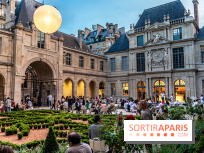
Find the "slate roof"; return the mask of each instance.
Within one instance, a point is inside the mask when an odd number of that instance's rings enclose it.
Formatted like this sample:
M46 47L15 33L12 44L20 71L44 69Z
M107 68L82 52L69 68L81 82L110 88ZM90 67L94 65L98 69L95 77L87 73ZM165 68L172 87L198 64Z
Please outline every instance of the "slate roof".
M16 18L16 22L14 23L18 24L20 22L22 23L24 27L28 29L32 29L32 28L29 24L30 21L33 21L33 15L35 11L38 8L35 6L39 6L44 5L34 0L21 0L21 2L20 3L16 3L17 6L15 12ZM80 50L80 48L78 42L78 38L75 37L64 33L59 31L58 31L51 35L55 36L53 37L58 37L58 38L62 36L64 39L64 46L72 48L79 50ZM83 41L82 44L82 51L83 51L87 52L92 53L88 47Z
M89 35L87 36L86 40L91 41L91 38L98 38L99 37L104 38L107 36L108 36L108 30L106 29L102 29L99 34L98 37L96 37L96 35L94 35L94 32L98 33L97 32L97 30L91 31ZM113 35L114 37L114 34Z
M8 1L6 0L0 0L1 3L6 3Z
M59 37L57 38L63 37L64 39L63 45L67 47L69 47L75 49L80 50L80 47L78 43L78 38L75 37L64 33L59 31L58 31L54 33L53 32L53 36ZM82 51L89 52L87 53L92 53L92 52L89 48L85 43L86 42L82 41Z
M151 25L155 23L156 22L160 22L158 23L164 22L164 15L165 15L169 14L170 20L170 21L173 20L182 18L186 17L184 15L185 10L186 10L184 6L183 5L180 0L178 0L158 6L152 8L146 9L145 9L140 18L135 26L135 29L145 27L145 20L146 20L150 19L150 23Z
M196 36L196 39L199 39L204 38L204 25L200 30Z
M125 33L121 35L118 39L110 48L105 54L113 53L118 52L124 51L128 49L129 49L129 41L128 37Z

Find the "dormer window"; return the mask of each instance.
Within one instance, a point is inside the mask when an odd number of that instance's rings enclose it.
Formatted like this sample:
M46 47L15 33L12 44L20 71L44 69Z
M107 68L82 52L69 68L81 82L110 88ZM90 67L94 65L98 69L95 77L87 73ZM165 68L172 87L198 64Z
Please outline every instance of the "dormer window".
M94 36L97 34L95 30L94 32Z
M109 33L109 37L112 37L112 33Z
M142 36L138 36L137 39L137 46L143 46L144 45L143 38L143 34Z

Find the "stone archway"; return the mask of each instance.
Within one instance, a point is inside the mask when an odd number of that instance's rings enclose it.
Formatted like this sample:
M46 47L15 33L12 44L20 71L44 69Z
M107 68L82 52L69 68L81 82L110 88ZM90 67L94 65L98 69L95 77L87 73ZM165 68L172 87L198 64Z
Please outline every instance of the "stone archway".
M73 89L74 85L73 87L73 81L72 80L68 78L68 79L65 80L63 84L63 95L65 98L68 97L72 97L73 95Z
M83 98L85 95L85 82L83 80L79 80L77 84L77 97Z
M54 73L52 69L46 62L40 61L34 61L26 68L25 72L24 76L25 74L24 82L21 87L21 97L24 101L28 94L31 98L36 97L36 98L39 97L43 100L41 102L45 107L47 104L47 97L49 94L53 95L53 96L57 94L56 89L56 81L54 78Z
M5 100L4 97L4 86L5 80L3 76L3 75L0 74L0 101L4 101Z

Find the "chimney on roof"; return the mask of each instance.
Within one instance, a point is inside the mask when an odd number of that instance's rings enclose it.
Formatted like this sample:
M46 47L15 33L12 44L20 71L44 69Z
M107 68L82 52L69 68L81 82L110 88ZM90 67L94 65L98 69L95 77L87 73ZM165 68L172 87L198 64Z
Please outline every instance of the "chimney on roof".
M100 33L103 28L104 30L104 27L98 24L97 25L97 35L96 36L97 38Z
M150 26L150 19L148 19L148 26Z
M170 18L168 13L167 16L167 22L169 22Z
M132 30L132 24L130 24L130 30Z
M84 33L84 31L82 30L78 30L78 43L81 50L82 50L82 43L83 39L82 41L82 36Z
M199 18L198 5L198 3L199 5L198 0L193 0L194 8L194 15L195 23L196 21L198 28L199 26Z
M15 0L10 0L10 2L9 0L7 4L6 13L5 11L6 17L5 28L9 28L13 26L14 26L15 18L16 20L15 11Z
M87 37L91 32L91 30L87 28L85 28L85 34L84 39L88 38Z
M119 31L118 30L118 24L115 24L115 32Z

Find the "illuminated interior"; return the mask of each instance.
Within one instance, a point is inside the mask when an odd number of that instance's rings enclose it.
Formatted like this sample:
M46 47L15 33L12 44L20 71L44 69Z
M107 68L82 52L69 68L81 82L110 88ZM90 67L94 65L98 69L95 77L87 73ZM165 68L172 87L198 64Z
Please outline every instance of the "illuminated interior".
M156 93L158 90L159 94L159 101L162 101L161 95L162 91L165 95L165 83L163 81L159 80L155 82L154 87L155 96L155 100L157 100L156 97ZM164 101L166 96L166 94L164 97Z
M175 100L179 102L185 102L186 96L185 86L185 82L182 80L177 80L174 85L175 96Z
M146 84L142 81L138 83L137 86L137 95L139 100L139 95L138 93L140 90L141 94L141 99L142 97L142 93L145 92L145 99L146 97Z
M122 84L123 88L123 96L128 96L128 83L124 83Z
M102 81L99 85L99 95L100 99L102 97L104 97L104 83Z
M73 85L71 80L70 79L66 79L63 84L63 93L64 97L65 97L69 96L67 97L71 96L71 98L73 94L72 93L72 87Z
M93 98L94 100L95 96L95 82L93 81L91 81L89 85L89 98Z
M77 85L77 97L84 97L84 92L85 86L84 88L85 85L83 80L80 80Z

